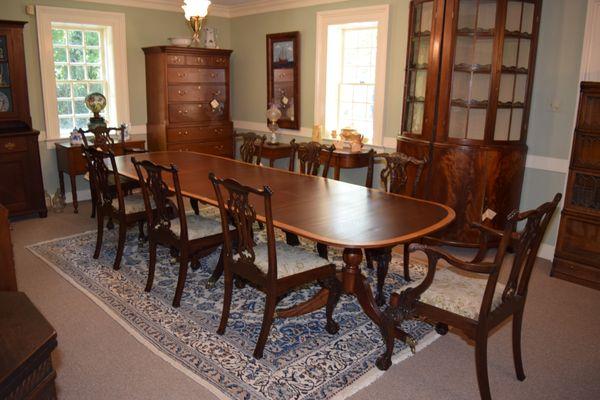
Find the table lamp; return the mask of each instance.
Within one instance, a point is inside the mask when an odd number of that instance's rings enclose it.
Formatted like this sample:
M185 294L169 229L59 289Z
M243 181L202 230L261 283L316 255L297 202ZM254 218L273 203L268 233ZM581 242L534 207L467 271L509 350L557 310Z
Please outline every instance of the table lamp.
M188 20L190 26L193 32L192 40L188 47L194 46L194 43L200 44L200 36L202 21L206 16L208 12L208 8L211 3L209 0L184 0L184 5L181 6L184 11L186 20Z

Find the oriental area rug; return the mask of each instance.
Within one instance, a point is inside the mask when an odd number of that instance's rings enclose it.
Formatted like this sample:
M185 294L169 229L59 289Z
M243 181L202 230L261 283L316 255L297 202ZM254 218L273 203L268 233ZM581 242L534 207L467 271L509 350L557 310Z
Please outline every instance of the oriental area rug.
M275 320L261 360L254 359L252 354L261 326L265 298L264 294L247 285L242 290L234 287L232 308L226 333L222 337L216 334L222 308L223 288L222 278L214 288L206 289L205 284L218 260L218 252L206 257L197 271L189 271L180 309L171 306L177 279L178 264L171 258L168 249L159 247L154 285L150 293L144 292L148 266L148 245L137 243L137 229L130 230L120 271L112 270L116 246L116 229L105 232L103 250L99 259L92 259L96 237L95 231L32 245L28 248L64 278L84 293L146 347L222 399L343 399L373 382L383 374L375 366L376 359L383 351L383 342L378 329L363 312L354 296L342 295L333 317L341 326L336 336L326 333L324 309L299 317ZM419 341L418 351L439 337L429 325L420 321L404 322L403 328ZM320 289L316 285L303 288L290 294L279 303L278 309L286 308L308 299ZM386 283L387 299L393 288L401 287L404 283L400 273L402 263L400 255L395 254ZM410 349L397 340L394 361L398 363L411 356ZM341 252L330 248L330 259L341 266ZM374 288L375 272L363 268ZM415 266L413 274L423 273L424 267ZM302 242L309 249L314 249L314 244Z

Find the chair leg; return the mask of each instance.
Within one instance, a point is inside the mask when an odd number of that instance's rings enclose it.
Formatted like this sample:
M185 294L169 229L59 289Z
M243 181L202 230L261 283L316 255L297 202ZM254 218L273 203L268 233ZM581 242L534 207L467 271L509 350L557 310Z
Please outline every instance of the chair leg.
M481 400L491 400L491 395L489 386L489 382L487 366L487 332L477 335L475 347L475 357L477 377Z
M367 268L372 270L374 268L372 255L372 251L368 249L365 249L364 252L366 263Z
M114 270L119 270L120 268L121 260L123 255L125 243L126 241L127 225L124 220L119 220L119 231L117 251L113 267Z
M385 347L385 351L376 361L376 365L379 369L383 371L388 370L392 363L391 360L394 348L395 329L395 324L393 316L393 308L388 307L382 316L381 324L379 327L384 343Z
M377 255L377 289L375 301L378 306L383 306L385 303L385 296L383 290L386 278L388 273L389 265L391 261L391 249L383 249L381 253Z
M443 323L437 323L435 326L435 331L440 335L446 335L448 332L448 325Z
M157 244L154 240L150 239L149 242L149 269L147 281L145 289L146 292L150 292L152 288L155 272L156 260Z
M222 247L218 262L211 276L206 283L205 287L208 289L212 289L215 285L216 283L223 274L224 266L224 246L222 246Z
M286 243L291 246L296 246L300 245L300 242L298 236L294 234L287 232L285 232L286 238Z
M179 307L180 305L181 299L183 292L187 275L188 265L189 259L187 249L183 248L181 251L179 260L180 264L177 285L173 302L173 307Z
M145 221L142 220L138 221L138 242L142 243L146 241L147 239L147 238L144 232L144 222Z
M216 334L223 335L227 325L230 312L231 303L232 299L233 285L233 275L230 271L225 271L224 276L224 296L222 312L220 324Z
M318 253L321 258L328 259L328 249L327 245L320 243L317 242L316 246L317 250Z
M99 257L102 245L104 228L104 216L102 210L103 209L98 209L97 216L97 238L95 250L93 257L94 259L98 259Z
M329 293L326 306L326 331L330 334L334 334L338 333L339 329L339 325L333 318L333 313L341 295L342 287L340 281L334 276L324 281L322 285L328 289L329 289Z
M263 319L261 330L259 336L253 355L257 359L261 359L263 356L264 349L274 318L275 310L277 302L277 296L271 293L267 294Z
M195 214L195 215L199 215L199 205L198 200L194 199L190 199L190 204Z
M410 276L410 255L408 247L409 247L409 243L405 243L403 247L403 262L404 278L406 282L407 282L411 281Z
M526 377L524 371L522 360L521 345L521 332L522 326L523 310L521 310L513 315L513 351L514 361L517 378L520 381L524 381Z

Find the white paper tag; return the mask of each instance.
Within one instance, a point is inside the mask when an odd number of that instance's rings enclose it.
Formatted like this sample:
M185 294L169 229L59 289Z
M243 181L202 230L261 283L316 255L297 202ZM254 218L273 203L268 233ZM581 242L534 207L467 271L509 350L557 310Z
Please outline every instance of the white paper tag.
M489 220L493 220L497 214L496 212L488 208L485 211L482 215L482 221Z

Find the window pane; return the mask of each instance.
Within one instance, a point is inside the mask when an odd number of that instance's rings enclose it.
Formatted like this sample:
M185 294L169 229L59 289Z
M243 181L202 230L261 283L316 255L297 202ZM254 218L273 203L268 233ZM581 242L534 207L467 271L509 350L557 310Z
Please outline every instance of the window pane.
M69 83L58 83L57 86L57 97L62 98L66 97L70 98L71 96L71 88Z
M85 31L85 42L86 46L98 46L100 41L98 32L89 31Z
M83 66L71 66L69 67L70 73L70 79L73 80L84 80L85 78L85 70Z
M91 83L89 86L89 93L98 93L105 94L104 91L102 84L98 83Z
M101 74L101 70L99 66L88 66L87 69L88 75L88 79L91 80L99 80L102 78Z
M70 48L69 51L69 62L72 63L82 63L84 62L83 49L81 48Z
M91 114L85 105L85 104L84 100L77 100L74 102L75 106L75 114Z
M54 49L54 61L57 62L67 62L67 49L63 47L57 47L55 48Z
M55 76L57 80L66 80L68 79L67 66L61 65L57 66L55 66Z
M72 105L71 100L59 100L57 104L58 104L58 112L59 116L62 115L69 115L73 113L72 110Z
M78 30L69 30L68 33L68 44L71 45L82 45L83 43L83 32Z
M87 125L89 121L89 118L85 117L78 117L76 118L75 119L75 126L78 128L87 128Z
M65 31L60 29L54 29L53 28L52 33L53 44L66 44L66 38Z
M61 133L64 132L69 132L73 129L74 125L72 117L62 117L60 118L59 119L59 126Z
M74 97L84 97L88 95L86 94L89 94L87 90L86 84L82 83L74 83L73 86Z
M100 61L100 50L98 49L88 49L90 48L86 49L86 63L99 63Z

